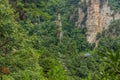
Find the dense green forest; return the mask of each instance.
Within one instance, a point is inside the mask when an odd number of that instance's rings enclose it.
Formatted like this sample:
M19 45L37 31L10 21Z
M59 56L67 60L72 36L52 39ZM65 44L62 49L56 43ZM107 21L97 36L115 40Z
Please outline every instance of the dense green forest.
M75 21L77 20L78 16L77 10L77 6L83 7L84 13L86 10L84 3L79 3L80 0L0 0L0 80L120 80L120 20L115 20L109 25L109 29L105 30L104 29L102 33L98 33L97 38L99 40L99 44L96 49L94 44L89 43L86 39L86 27L82 27L78 28L75 25ZM109 0L109 5L113 11L120 11L120 0ZM70 19L71 14L73 14L74 18ZM81 24L86 24L83 20Z

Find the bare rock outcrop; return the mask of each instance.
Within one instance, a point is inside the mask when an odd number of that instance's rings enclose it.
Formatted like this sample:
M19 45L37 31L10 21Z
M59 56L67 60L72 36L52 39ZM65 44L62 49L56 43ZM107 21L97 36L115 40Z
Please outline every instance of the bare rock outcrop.
M103 32L101 31L104 29L108 29L108 27L113 20L115 20L120 19L120 13L114 13L113 9L112 11L111 9L109 5L108 6L108 1L104 2L105 3L101 6L103 7L100 7L101 3L100 0L91 0L91 5L87 7L87 19L86 23L87 31L87 40L89 43L93 43L96 42L96 37L97 33Z
M81 27L81 22L82 22L85 15L85 14L79 6L78 8L78 20L75 24L76 27L77 25L77 28Z

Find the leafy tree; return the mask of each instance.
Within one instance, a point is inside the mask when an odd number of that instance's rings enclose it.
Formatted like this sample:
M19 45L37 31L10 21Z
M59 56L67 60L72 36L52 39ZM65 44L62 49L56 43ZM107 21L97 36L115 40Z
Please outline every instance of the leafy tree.
M44 73L44 77L45 75L48 79L49 80L54 80L58 79L59 80L71 80L73 79L69 77L63 67L62 64L59 60L54 57L55 56L48 51L47 51L43 52L43 53L39 58L39 64L43 69Z
M11 51L12 47L13 45L14 47L15 38L16 36L15 35L17 31L17 22L15 20L14 11L11 7L11 6L7 0L3 0L1 1L0 2L0 53L3 54L11 53L8 51Z

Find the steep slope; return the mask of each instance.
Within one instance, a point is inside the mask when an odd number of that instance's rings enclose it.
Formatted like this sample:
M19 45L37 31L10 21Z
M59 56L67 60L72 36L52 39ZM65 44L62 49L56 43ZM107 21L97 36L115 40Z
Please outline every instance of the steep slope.
M86 17L84 14L88 15L87 16L86 21L85 20L86 24L87 32L86 31L87 36L87 40L89 43L93 43L96 42L96 37L97 33L101 33L103 30L104 29L108 29L108 27L112 21L119 19L120 19L120 13L118 12L114 12L114 10L111 10L111 6L110 8L108 0L103 1L101 0L87 0L85 1L81 0L80 3L84 2L85 5L84 6L80 8L78 8L79 15L77 23L82 23L80 22L84 20L81 20L85 18L83 17ZM82 11L83 7L84 7L88 8L85 10L88 10L84 12ZM81 25L76 25L79 26Z
M110 24L113 20L120 19L119 15L120 17L120 14L119 13L115 13L114 15L114 11L110 9L110 6L109 6L107 1L103 3L102 7L100 8L101 3L100 0L93 0L93 2L91 2L91 6L88 6L88 13L86 25L88 26L86 26L87 28L87 40L91 43L96 41L96 36L98 32L102 32L103 29L107 29Z

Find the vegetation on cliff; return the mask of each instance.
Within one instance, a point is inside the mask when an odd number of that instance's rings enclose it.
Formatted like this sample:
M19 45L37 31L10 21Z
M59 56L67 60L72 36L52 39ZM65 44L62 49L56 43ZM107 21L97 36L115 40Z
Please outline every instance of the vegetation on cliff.
M94 44L90 44L86 39L86 32L87 30L85 26L86 17L87 9L85 2L79 2L79 0L0 0L0 80L119 80L120 78L120 41L120 20L113 21L110 25L108 30L103 30L103 32L97 35L97 39L99 40L99 44L96 49ZM78 19L78 7L81 7L85 15L85 16L80 27L76 27L75 23ZM109 3L112 9L118 12L120 8L119 4L119 0L109 0ZM62 37L61 42L59 37ZM61 35L62 32L62 36Z

